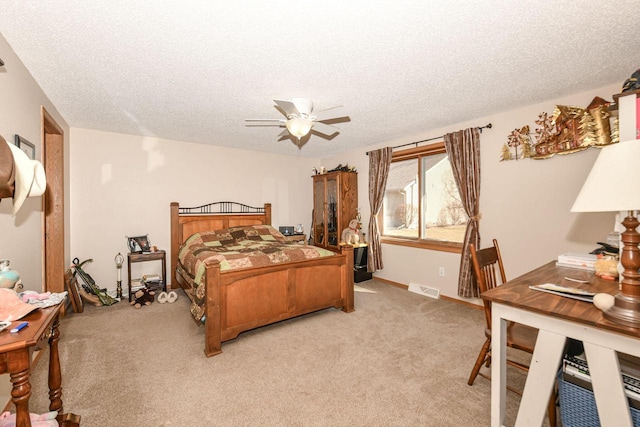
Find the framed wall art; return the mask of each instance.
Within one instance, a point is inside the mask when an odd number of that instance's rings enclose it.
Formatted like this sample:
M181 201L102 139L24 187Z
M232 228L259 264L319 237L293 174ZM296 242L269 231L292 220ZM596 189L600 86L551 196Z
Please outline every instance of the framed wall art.
M36 152L35 145L24 138L16 134L15 137L15 145L21 150L26 153L29 158L30 159L34 160Z

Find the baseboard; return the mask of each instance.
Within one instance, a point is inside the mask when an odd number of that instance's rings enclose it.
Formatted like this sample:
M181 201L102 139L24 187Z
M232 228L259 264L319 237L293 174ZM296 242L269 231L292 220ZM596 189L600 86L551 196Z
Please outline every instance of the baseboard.
M474 309L483 310L483 306L470 302L447 296L440 294L439 297L444 300L467 306ZM379 277L374 275L373 279L383 283L398 287L407 290L408 290L410 286Z
M408 285L406 285L376 276L374 274L373 279L383 283L398 287L403 289L408 290Z

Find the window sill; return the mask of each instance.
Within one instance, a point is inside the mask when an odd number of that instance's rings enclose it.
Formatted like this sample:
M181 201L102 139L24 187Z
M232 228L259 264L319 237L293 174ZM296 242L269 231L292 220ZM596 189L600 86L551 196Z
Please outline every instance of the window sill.
M385 236L381 236L381 243L423 249L432 250L462 254L462 243L445 242L441 242L433 240L415 239L404 239Z

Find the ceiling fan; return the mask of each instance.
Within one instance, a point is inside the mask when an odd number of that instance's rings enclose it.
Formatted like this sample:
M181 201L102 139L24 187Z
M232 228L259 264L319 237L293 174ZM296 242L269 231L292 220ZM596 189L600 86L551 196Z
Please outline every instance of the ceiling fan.
M313 102L304 98L292 98L288 100L274 100L276 106L286 117L286 119L245 119L246 126L272 126L287 127L278 136L282 137L290 134L298 139L298 146L300 147L300 139L313 131L320 134L328 136L332 136L339 133L340 129L324 122L347 116L342 105L337 106L315 112L313 110Z

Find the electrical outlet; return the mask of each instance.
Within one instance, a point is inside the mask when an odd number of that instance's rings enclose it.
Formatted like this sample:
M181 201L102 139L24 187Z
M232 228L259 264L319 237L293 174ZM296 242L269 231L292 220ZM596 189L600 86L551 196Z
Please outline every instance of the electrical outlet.
M445 271L444 267L439 267L439 276L444 277L445 275Z

